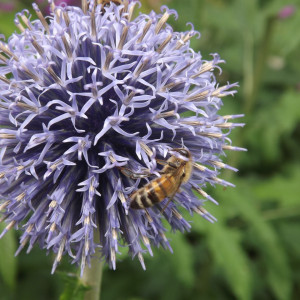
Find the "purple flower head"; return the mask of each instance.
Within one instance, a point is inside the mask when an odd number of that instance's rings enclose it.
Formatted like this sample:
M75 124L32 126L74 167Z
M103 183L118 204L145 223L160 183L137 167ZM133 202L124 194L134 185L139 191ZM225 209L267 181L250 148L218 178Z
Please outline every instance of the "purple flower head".
M278 16L279 19L286 19L292 16L295 12L296 11L296 7L293 5L288 5L286 6L285 6L279 11Z
M171 15L177 17L176 12L164 6L162 15L152 12L148 15L141 14L133 20L133 9L139 2L132 1L119 5L113 3L104 7L83 1L83 8L68 6L56 6L50 1L53 13L46 21L37 5L33 3L38 19L33 21L26 10L16 16L15 22L21 33L12 34L7 43L0 42L0 189L2 218L8 224L1 236L13 227L23 230L17 254L26 246L29 252L35 243L57 254L53 267L53 272L64 254L68 254L74 263L79 263L82 271L95 251L100 251L111 267L115 269L120 246L127 247L132 257L137 256L144 268L143 253L148 252L152 255L151 246L161 246L172 250L167 238L164 219L169 223L172 230L189 231L191 226L181 214L179 210L186 210L191 214L196 213L212 222L216 219L203 208L205 200L218 203L203 190L208 185L220 184L226 186L231 184L217 177L221 168L236 170L220 161L226 150L245 150L231 145L229 137L232 128L244 125L229 121L242 115L221 116L218 112L222 105L222 97L234 94L232 90L237 84L219 86L213 72L222 61L217 54L212 54L212 60L205 60L189 47L189 39L200 34L192 28L186 32L175 32L166 22ZM167 206L168 198L146 209L132 209L130 205L132 193L160 175L162 167L158 162L167 161L171 155L176 155L174 148L188 148L193 160L193 168L190 180L183 184Z

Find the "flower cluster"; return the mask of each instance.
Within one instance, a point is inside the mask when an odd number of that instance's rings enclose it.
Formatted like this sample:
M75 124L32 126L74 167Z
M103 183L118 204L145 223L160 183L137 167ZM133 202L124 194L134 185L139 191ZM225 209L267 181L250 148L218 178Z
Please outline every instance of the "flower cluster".
M152 254L151 246L161 246L171 249L162 220L166 219L172 229L183 231L190 230L190 225L180 213L180 209L200 215L211 222L216 219L203 208L205 200L218 203L204 191L205 186L219 184L226 186L231 184L217 177L221 168L236 170L220 161L225 150L244 150L232 145L228 136L232 128L244 125L229 121L242 115L221 116L217 113L222 105L221 97L233 94L234 83L219 87L213 72L222 61L217 54L212 54L212 60L205 60L189 47L189 39L200 34L193 29L182 33L174 31L167 21L171 15L177 16L176 11L162 7L163 14L140 14L133 19L133 11L138 2L124 0L122 4L97 5L92 2L82 1L82 8L69 6L57 6L51 0L52 16L46 19L35 3L33 7L38 18L32 22L28 11L17 14L15 22L20 32L12 35L7 42L0 41L0 188L2 219L8 223L1 237L11 228L19 226L23 230L17 254L28 244L28 251L37 243L57 254L53 267L53 272L64 254L68 254L83 270L93 254L99 249L111 267L115 268L120 245L127 247L132 257L137 256L144 268L143 253L148 252ZM130 208L130 195L137 189L159 175L158 159L167 160L173 148L187 148L193 157L193 171L190 180L182 186L171 202L163 210L168 198L146 210ZM128 177L121 169L135 173L150 173L148 178Z

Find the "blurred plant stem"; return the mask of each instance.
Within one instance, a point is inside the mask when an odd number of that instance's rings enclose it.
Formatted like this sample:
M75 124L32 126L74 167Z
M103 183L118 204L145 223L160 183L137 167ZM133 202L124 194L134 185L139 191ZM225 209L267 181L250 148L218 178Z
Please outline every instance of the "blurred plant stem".
M290 207L274 209L267 211L263 213L263 218L267 221L271 221L281 219L292 218L299 217L300 215L300 207L298 206L293 206L295 207Z
M257 100L258 94L260 88L266 62L272 38L274 26L276 23L277 17L272 16L267 19L265 30L260 43L257 53L257 58L254 65L254 72L252 72L253 79L252 80L253 85L252 91L246 94L245 105L244 110L246 114L250 114L255 106ZM253 62L253 54L251 57L247 57L247 49L245 49L245 58L246 62L249 58ZM246 74L244 74L244 80L247 80ZM245 43L247 47L247 39ZM252 43L252 48L254 46Z
M84 300L99 300L100 298L101 287L102 277L103 266L104 262L101 259L100 254L101 253L97 252L92 256L90 263L91 265L90 269L87 265L85 268L83 275L81 279L84 285L90 288L85 294ZM95 242L99 242L99 235L98 231L96 231L94 237L95 235Z
M246 126L248 122L252 123L252 112L255 107L258 97L260 87L271 42L274 28L277 18L271 15L267 20L264 32L262 36L260 44L257 51L256 60L255 57L255 48L253 31L250 27L244 34L244 61L243 70L244 92L243 90L244 98L244 104L243 111L246 116ZM241 152L237 151L232 153L229 160L229 164L232 165L237 166ZM248 135L244 132L247 131L247 125L244 130L240 132L236 140L237 141L237 145L242 147L244 143L244 138ZM229 170L225 170L224 176L228 179L234 175Z

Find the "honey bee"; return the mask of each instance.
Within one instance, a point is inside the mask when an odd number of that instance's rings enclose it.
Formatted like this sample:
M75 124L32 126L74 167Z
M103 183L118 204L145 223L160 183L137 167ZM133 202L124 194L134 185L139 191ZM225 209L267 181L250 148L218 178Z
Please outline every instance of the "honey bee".
M156 178L134 192L130 196L130 207L133 209L145 209L163 201L165 198L169 198L169 200L165 206L162 211L166 208L169 203L173 198L178 191L182 183L186 183L190 178L192 173L193 163L191 153L187 150L183 148L172 149L180 154L184 159L178 157L173 155L166 161L158 160L158 163L163 164L164 166L161 172L161 177ZM136 173L136 178L138 175Z

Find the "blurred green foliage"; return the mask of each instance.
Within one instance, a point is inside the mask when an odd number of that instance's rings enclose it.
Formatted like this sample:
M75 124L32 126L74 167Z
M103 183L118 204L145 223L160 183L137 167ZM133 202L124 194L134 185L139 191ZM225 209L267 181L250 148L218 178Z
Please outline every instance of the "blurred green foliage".
M236 175L226 171L220 176L236 184L236 188L210 188L208 192L221 203L218 207L209 202L205 207L219 219L215 225L197 217L186 216L192 223L192 231L184 235L177 233L168 235L175 254L160 249L154 250L154 258L146 257L147 272L142 270L137 260L133 261L124 254L116 272L106 267L103 274L102 299L146 300L151 299L277 299L281 300L299 299L300 291L300 183L300 35L296 33L300 26L300 9L298 1L264 0L215 0L207 1L191 0L187 1L177 0L142 0L145 13L152 9L158 10L162 3L179 11L179 19L170 21L177 31L189 30L185 23L192 22L202 35L201 39L192 39L192 47L203 55L203 59L209 59L210 53L218 52L227 63L222 66L224 72L218 77L221 85L229 82L240 82L239 94L224 99L222 114L245 113L246 128L237 129L231 135L234 145L249 148L247 153L229 153L225 161L241 170ZM82 288L72 279L77 270L65 259L55 275L50 275L52 256L45 256L45 251L36 248L28 255L23 252L16 258L12 258L17 245L15 232L10 232L0 243L0 281L1 299L59 299L73 299L69 295L76 288L82 293ZM14 13L0 12L0 32L8 36L14 31ZM278 12L288 3L296 8L294 14L285 19L278 19ZM16 10L22 10L22 1L16 5ZM67 271L69 275L62 275L59 271Z

